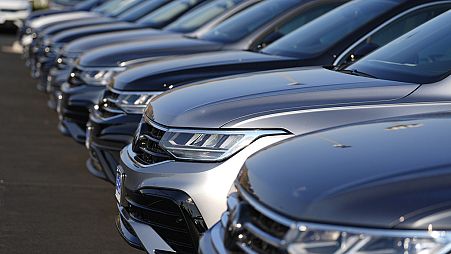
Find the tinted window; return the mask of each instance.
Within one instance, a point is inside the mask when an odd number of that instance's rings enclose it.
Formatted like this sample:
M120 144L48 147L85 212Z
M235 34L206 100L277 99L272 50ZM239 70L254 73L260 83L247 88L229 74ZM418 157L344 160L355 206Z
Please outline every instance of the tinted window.
M357 70L379 78L391 80L424 84L438 81L448 76L451 70L451 25L451 10L415 29L390 43L357 62L346 68L349 70Z
M262 39L254 43L258 46L254 49L260 49L265 47L274 41L286 35L296 29L304 25L334 8L344 2L338 1L313 1L313 2L305 4L303 8L297 13L287 20L282 24L277 27Z
M353 54L360 51L364 52L365 55L369 53L373 50L381 47L393 40L417 27L422 24L439 15L448 10L451 6L451 4L439 4L431 6L422 8L413 11L399 18L387 25L382 28L370 36L366 38L363 42L356 46L348 55L341 59L340 64L346 61L354 61L356 56Z
M120 3L110 7L112 8L108 8L105 12L112 16L116 16L131 8L135 5L139 3L143 2L143 0L123 0L119 2Z
M92 6L96 6L97 4L97 0L88 0L81 2L75 5L74 9L83 9L88 8Z
M135 21L140 18L154 11L159 8L163 5L169 2L167 1L169 0L153 0L149 2L147 2L147 1L136 6L125 12L118 16L119 19L124 21L128 21L130 22Z
M267 53L278 55L296 56L300 57L316 55L323 52L331 47L336 43L346 37L353 32L369 23L373 19L390 10L399 4L399 1L385 0L354 0L335 9L293 32L272 44L263 51Z
M193 31L229 10L236 6L244 0L216 0L192 11L183 16L165 28L165 29L176 32L185 33Z
M117 6L121 4L122 0L110 0L95 8L94 11L101 12L108 12L108 11L113 9Z
M144 17L140 19L138 23L146 25L158 26L159 24L163 24L177 17L193 7L204 0L178 0L171 3Z
M288 0L281 1L279 0L267 0L256 5L227 20L210 31L199 37L201 39L220 42L234 42L241 39L275 19L279 15L300 4L300 1Z

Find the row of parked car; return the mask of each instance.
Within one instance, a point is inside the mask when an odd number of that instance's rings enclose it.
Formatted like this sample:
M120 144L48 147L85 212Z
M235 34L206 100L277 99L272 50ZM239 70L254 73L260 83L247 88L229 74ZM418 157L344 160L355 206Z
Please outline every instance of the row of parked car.
M48 106L58 111L60 131L87 147L90 157L85 164L90 173L115 185L118 214L116 223L119 232L128 243L149 253L227 253L442 254L451 252L451 155L451 137L448 131L451 121L451 1L443 0L113 0L87 0L69 9L34 13L27 20L17 36L24 49L23 56L39 89L48 94Z

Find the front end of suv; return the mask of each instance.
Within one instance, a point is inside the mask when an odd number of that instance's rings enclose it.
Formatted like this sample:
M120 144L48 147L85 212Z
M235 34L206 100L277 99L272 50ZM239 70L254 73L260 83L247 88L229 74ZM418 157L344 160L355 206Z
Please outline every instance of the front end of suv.
M218 254L233 253L272 253L317 254L342 253L444 254L451 252L451 224L449 194L451 190L447 182L451 175L450 159L447 155L447 148L451 147L447 126L450 122L450 110L428 114L409 115L343 126L311 133L285 141L257 153L245 161L227 201L228 208L217 224L204 235L200 243L200 253Z
M68 80L61 87L61 91L56 93L57 101L56 106L60 122L59 124L59 128L62 133L70 135L79 143L84 143L86 136L86 124L89 119L89 113L98 101L104 90L106 85L110 83L116 74L125 70L125 67L107 68L84 68L78 65L74 67L69 75Z
M230 185L224 185L225 182L232 182L236 175L236 171L229 169L239 167L249 155L269 145L293 136L284 130L242 130L222 129L212 130L180 129L163 126L153 121L146 116L139 126L132 144L125 147L121 152L121 162L118 168L116 183L116 194L119 212L122 223L126 223L125 218L131 218L132 222L138 222L154 229L163 240L174 250L178 253L192 253L197 250L198 240L201 235L207 228L212 226L226 207L222 199L216 197L228 195ZM160 210L172 211L175 203L181 211L177 216L168 217L164 221L155 215ZM152 240L148 237L140 238L143 245ZM158 195L161 200L162 194L166 201L152 202ZM131 230L122 236L130 235L135 227ZM145 249L150 253L156 249ZM128 242L134 241L125 237ZM180 226L187 227L183 230ZM149 197L143 193L148 193Z
M116 178L116 169L119 164L119 153L124 147L132 142L134 136L133 135L137 129L146 105L149 100L161 92L134 92L118 91L108 86L98 103L92 109L87 126L86 137L86 146L89 152L90 156L86 164L89 172L98 177L114 183Z
M239 191L230 195L228 199L228 209L222 216L219 222L206 233L201 240L199 253L205 254L272 253L314 254L341 253L390 253L399 254L403 253L416 254L443 254L451 252L451 232L442 229L434 230L431 225L431 230L415 230L379 228L339 225L317 222L307 222L295 219L273 210L254 197L240 186L238 186Z

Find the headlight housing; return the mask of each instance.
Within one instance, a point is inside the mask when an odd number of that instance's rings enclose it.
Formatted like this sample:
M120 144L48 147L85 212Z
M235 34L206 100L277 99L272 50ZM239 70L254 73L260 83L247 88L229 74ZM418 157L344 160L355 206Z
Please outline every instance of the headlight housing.
M221 161L233 155L237 152L250 144L257 139L264 136L289 134L288 132L281 130L199 130L169 129L164 135L160 141L159 145L165 150L177 159L200 161Z
M80 77L85 83L90 85L105 86L112 82L115 75L125 70L125 68L119 67L115 68L111 68L107 69L104 68L100 69L98 68L94 69L84 69L80 68L81 70Z
M127 93L120 93L114 101L110 101L120 108L124 111L131 114L143 114L145 110L147 105L152 98L162 93L158 92L138 93L131 92ZM104 103L108 103L108 99L103 97L102 102Z
M448 253L451 249L451 234L444 232L431 230L427 231L397 230L386 230L338 227L330 226L298 224L297 229L293 228L286 237L288 241L288 253L293 254L321 254L332 253L355 254L442 254Z

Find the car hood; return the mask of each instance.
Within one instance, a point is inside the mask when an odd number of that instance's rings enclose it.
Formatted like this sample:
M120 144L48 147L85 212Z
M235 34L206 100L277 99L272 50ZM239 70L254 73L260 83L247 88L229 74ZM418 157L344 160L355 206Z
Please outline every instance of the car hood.
M52 38L53 43L67 43L85 36L93 35L103 33L118 31L136 29L142 28L134 23L122 22L116 22L112 24L107 24L88 26L89 27L76 28L65 31L55 34Z
M451 142L449 131L451 124L451 114L445 116L423 117L412 117L368 124L351 126L315 133L292 139L259 152L247 160L238 178L242 187L267 206L296 220L308 222L383 228L426 229L431 225L433 229L451 229L451 209L449 181L451 181Z
M64 22L60 24L56 24L51 26L47 28L42 32L39 34L46 35L53 35L59 32L70 29L74 28L78 28L95 25L105 24L117 22L115 19L107 17L91 17L93 18L78 19L71 21Z
M116 77L114 84L114 89L118 90L145 91L167 91L169 86L174 87L186 84L197 80L247 72L258 70L274 69L276 62L281 62L286 61L292 63L292 68L298 61L295 59L244 51L223 51L189 55L183 57L175 56L158 60L142 66L134 68Z
M263 73L245 74L235 77L223 78L185 86L172 90L158 97L149 104L146 114L157 122L163 125L178 127L189 127L212 128L226 127L228 123L238 119L243 121L249 118L268 114L302 109L321 108L335 105L353 105L368 102L392 101L404 97L416 89L418 85L369 78L351 75L316 67L293 70L277 71L271 71ZM377 94L373 91L377 87Z
M69 20L81 19L94 17L99 16L99 14L90 12L82 11L78 12L63 13L47 16L42 17L35 19L30 23L30 27L34 29L38 29L41 27L51 24L51 23L62 22Z
M68 54L78 54L95 48L112 44L117 43L129 42L135 40L142 40L149 39L155 36L160 36L164 35L175 34L168 31L146 28L141 29L128 31L114 32L106 33L98 35L93 35L81 38L73 41L67 44L64 49L64 52Z
M182 38L176 40L172 39L159 39L155 39L118 45L113 45L99 48L91 51L80 58L80 65L84 67L105 67L118 66L119 63L140 58L160 57L164 56L181 55L202 52L218 50L220 49L222 45L217 43L194 39Z

